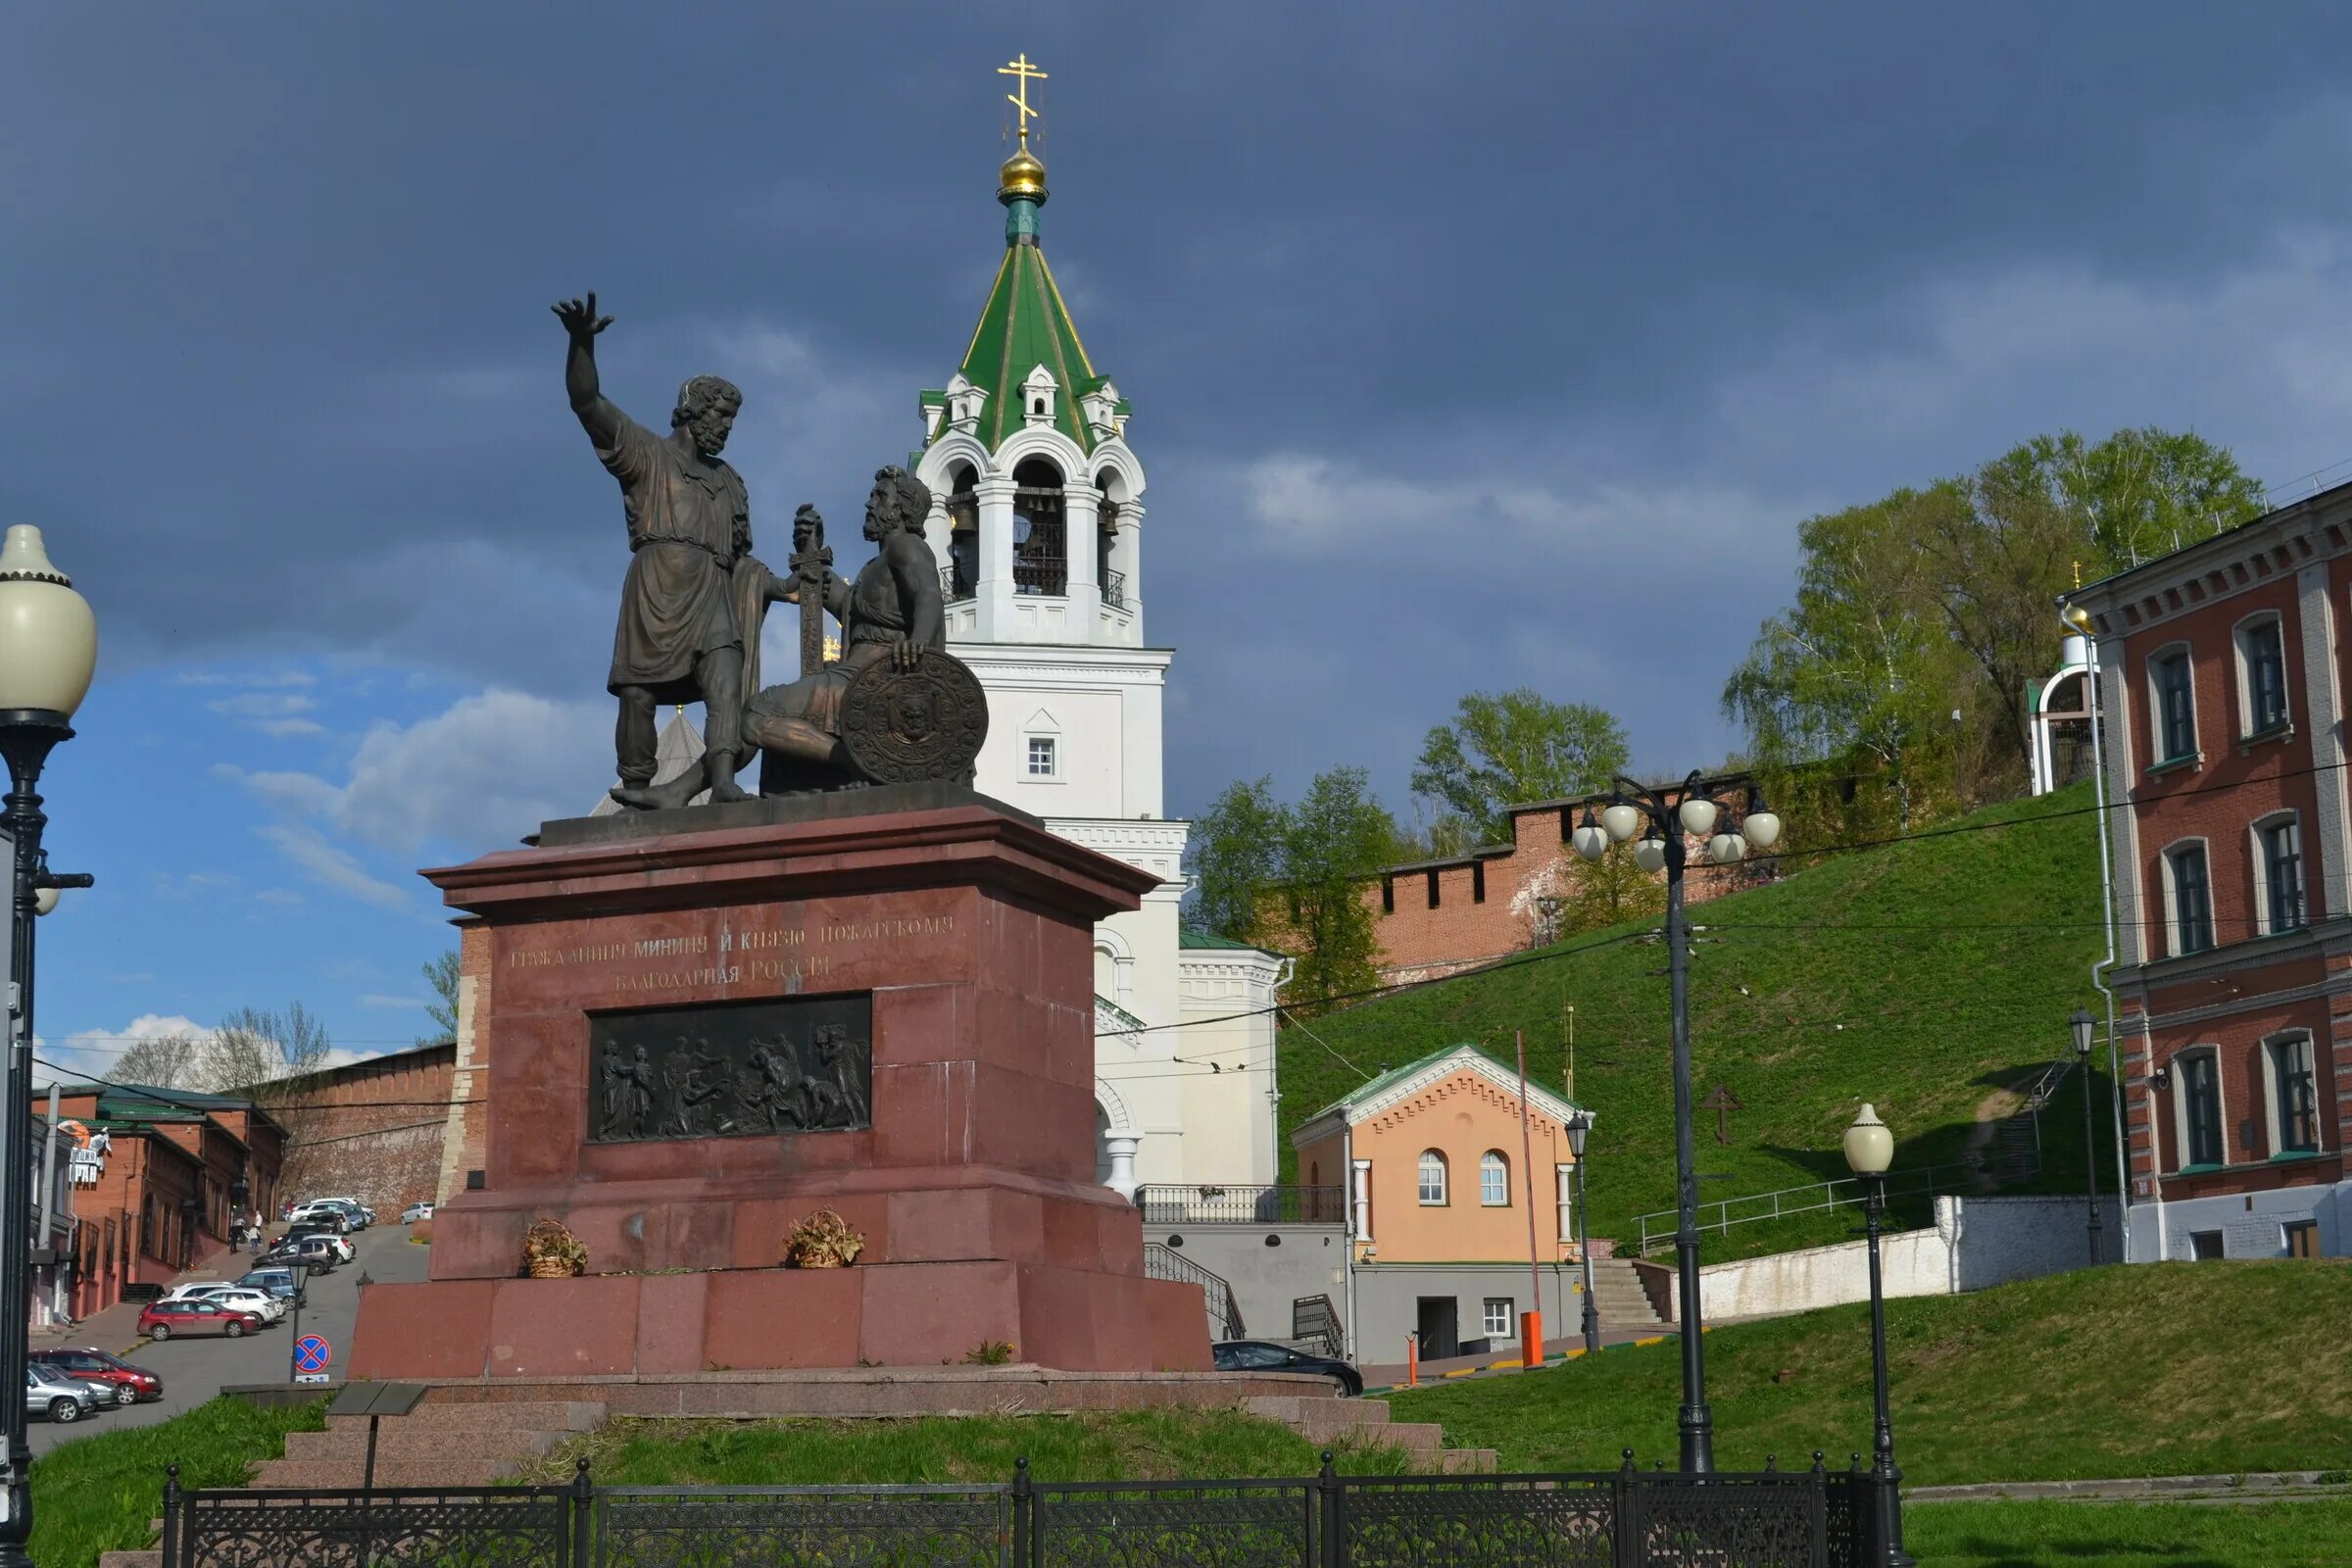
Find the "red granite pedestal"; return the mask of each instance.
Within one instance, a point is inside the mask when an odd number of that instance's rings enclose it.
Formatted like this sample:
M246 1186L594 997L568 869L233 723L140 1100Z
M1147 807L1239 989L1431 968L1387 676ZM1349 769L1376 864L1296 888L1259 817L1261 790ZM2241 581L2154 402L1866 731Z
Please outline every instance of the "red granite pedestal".
M994 1342L1024 1362L1076 1371L1190 1371L1210 1365L1200 1290L1144 1277L1140 1216L1094 1178L1093 924L1134 906L1158 878L1059 839L1031 819L963 790L911 787L810 802L766 801L644 817L549 824L539 845L426 873L451 905L488 923L494 967L474 1002L474 1039L487 1043L485 1181L436 1211L429 1282L365 1291L349 1367L354 1378L534 1377L955 1363ZM605 1143L591 1141L590 1014L682 1004L871 994L871 1128ZM780 1267L787 1232L817 1207L837 1209L867 1241L854 1267L823 1270ZM541 1215L561 1219L588 1248L587 1274L563 1281L519 1278L523 1231Z

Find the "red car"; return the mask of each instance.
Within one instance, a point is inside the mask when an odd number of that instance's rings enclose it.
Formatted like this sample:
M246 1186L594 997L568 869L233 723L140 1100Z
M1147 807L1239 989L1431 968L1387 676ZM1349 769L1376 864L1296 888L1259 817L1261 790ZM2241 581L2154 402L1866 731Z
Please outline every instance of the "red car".
M33 1363L89 1382L104 1382L127 1389L132 1399L142 1402L162 1399L164 1392L163 1381L156 1374L93 1348L36 1349L28 1357Z
M183 1299L151 1301L141 1313L136 1325L138 1333L160 1342L176 1337L212 1334L234 1338L262 1329L263 1321L258 1314L224 1307L207 1299Z

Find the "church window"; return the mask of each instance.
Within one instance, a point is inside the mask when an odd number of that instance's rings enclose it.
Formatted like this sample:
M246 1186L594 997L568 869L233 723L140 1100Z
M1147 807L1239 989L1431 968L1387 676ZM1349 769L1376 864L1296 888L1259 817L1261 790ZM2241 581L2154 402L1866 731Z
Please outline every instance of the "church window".
M1489 1151L1480 1158L1481 1201L1483 1206L1507 1206L1509 1201L1509 1190L1507 1157L1497 1151Z
M1067 591L1066 516L1062 475L1052 462L1034 457L1015 467L1013 574L1016 594L1062 597Z
M1447 1165L1443 1153L1434 1150L1422 1152L1418 1164L1418 1198L1421 1204L1427 1206L1445 1206L1447 1202Z
M1028 742L1027 772L1032 777L1054 777L1056 770L1055 740L1048 737L1031 737Z

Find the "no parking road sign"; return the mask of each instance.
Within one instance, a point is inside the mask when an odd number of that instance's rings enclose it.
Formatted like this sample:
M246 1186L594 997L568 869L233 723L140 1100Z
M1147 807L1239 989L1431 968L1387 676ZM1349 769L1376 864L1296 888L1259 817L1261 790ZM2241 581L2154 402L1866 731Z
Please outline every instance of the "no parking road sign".
M316 1335L308 1335L299 1340L294 1348L297 1373L308 1374L322 1374L332 1359L331 1348L323 1338Z

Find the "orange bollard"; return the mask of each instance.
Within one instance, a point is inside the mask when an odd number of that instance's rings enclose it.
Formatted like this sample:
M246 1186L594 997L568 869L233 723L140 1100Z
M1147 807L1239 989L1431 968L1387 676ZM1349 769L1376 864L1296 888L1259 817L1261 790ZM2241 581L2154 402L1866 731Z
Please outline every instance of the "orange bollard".
M1530 1310L1520 1314L1521 1334L1524 1369L1540 1368L1544 1360L1542 1317L1540 1310Z
M1407 1335L1407 1387L1418 1387L1418 1344L1417 1335Z

